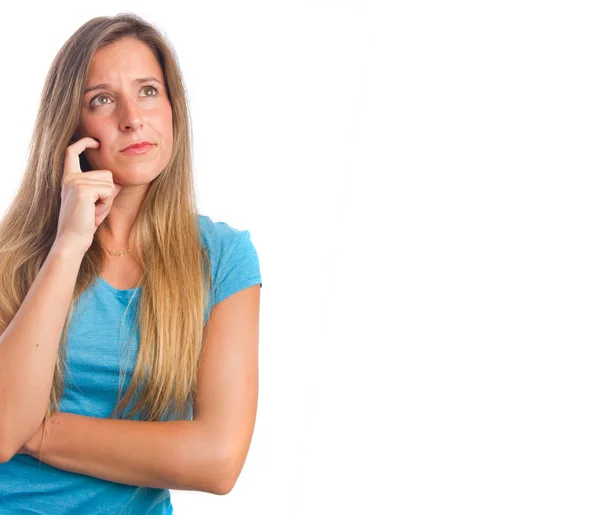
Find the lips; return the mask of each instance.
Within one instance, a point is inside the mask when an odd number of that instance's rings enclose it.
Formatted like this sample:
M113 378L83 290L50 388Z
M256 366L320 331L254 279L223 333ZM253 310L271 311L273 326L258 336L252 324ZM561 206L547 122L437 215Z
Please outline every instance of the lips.
M132 149L141 149L146 147L147 146L152 146L153 144L147 141L141 141L132 144L122 149L121 152Z

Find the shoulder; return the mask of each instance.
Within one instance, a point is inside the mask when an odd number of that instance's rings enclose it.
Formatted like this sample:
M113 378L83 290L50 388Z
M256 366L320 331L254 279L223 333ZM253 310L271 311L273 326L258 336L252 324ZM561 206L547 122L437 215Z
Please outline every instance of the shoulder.
M214 305L233 293L254 284L262 284L258 255L251 238L249 230L237 228L223 221L216 221L207 215L198 215L198 222L202 243L206 249L210 260L211 272L214 288Z
M197 215L198 225L203 242L208 250L218 247L226 246L237 240L242 233L248 233L248 231L241 230L234 227L223 221L216 221L212 218L206 215Z
M212 265L215 266L227 259L229 255L235 251L237 247L253 247L249 250L255 250L252 244L249 231L236 228L226 222L220 221L216 221L211 217L204 215L198 215L198 225L203 247L208 251L209 257Z

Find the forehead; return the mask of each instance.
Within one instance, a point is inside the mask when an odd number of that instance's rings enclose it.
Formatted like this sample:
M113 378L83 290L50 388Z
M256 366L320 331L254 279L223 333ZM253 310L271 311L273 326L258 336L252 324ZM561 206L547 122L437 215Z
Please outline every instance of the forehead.
M90 64L88 75L88 83L99 81L108 82L117 75L125 73L137 76L153 75L162 80L162 70L154 54L147 45L137 39L127 38L111 44L98 50L94 55Z

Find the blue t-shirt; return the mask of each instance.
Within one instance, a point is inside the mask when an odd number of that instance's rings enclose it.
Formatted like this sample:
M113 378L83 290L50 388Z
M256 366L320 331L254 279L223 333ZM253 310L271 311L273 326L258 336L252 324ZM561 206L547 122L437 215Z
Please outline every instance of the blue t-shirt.
M117 402L120 360L127 339L131 338L128 355L123 354L123 363L126 374L122 388L124 394L129 384L139 348L139 332L130 330L133 326L135 309L141 287L123 290L115 289L100 276L82 295L77 301L67 336L67 368L64 393L59 406L59 411L100 418L109 418ZM30 456L18 454L6 463L0 463L0 513L13 515L29 513L55 515L109 514L114 515L169 514L173 512L169 490L121 484L52 467ZM238 291L256 284L262 285L258 257L248 231L235 229L224 222L215 222L207 216L197 215L202 242L210 258L213 287L204 318L206 323L213 306ZM133 418L139 420L139 413ZM131 304L125 313L130 300Z

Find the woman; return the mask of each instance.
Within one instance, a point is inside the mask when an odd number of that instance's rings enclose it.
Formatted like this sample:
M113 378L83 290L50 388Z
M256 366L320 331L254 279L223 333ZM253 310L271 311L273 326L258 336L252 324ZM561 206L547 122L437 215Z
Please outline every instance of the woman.
M26 170L20 190L0 223L0 331L0 513L13 513L25 507L38 513L172 513L168 488L226 494L233 488L247 455L255 421L258 383L258 326L261 279L258 258L249 233L197 214L192 176L190 129L185 91L174 51L155 27L133 14L94 18L78 29L60 50L52 64L45 83Z

